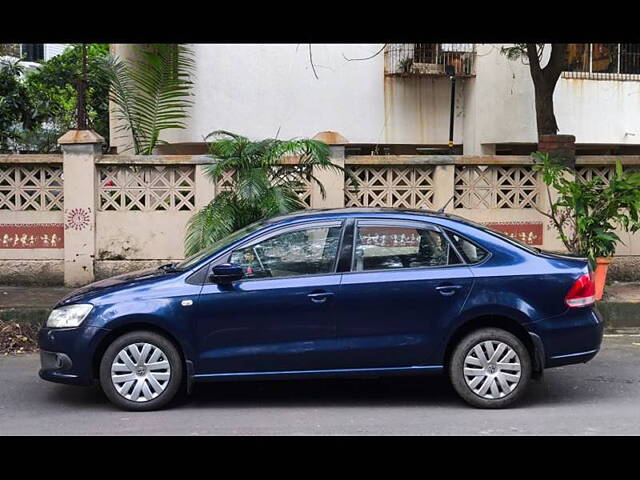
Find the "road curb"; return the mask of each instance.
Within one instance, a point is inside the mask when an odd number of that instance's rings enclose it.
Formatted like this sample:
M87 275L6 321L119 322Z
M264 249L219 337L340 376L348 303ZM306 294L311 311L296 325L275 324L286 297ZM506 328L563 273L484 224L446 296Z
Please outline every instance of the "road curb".
M13 308L0 308L0 322L7 322L26 323L44 325L51 310L50 308L43 308L35 307L33 308L19 307Z
M609 333L624 333L636 331L640 331L640 303L608 302L598 302L597 307L605 321L605 330Z

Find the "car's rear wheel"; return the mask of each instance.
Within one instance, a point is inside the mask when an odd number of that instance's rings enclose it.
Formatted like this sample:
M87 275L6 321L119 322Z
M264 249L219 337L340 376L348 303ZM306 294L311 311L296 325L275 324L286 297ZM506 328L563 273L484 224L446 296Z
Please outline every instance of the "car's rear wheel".
M159 409L171 401L179 391L182 385L183 369L181 357L177 349L172 342L160 334L149 331L135 331L123 335L114 340L105 351L100 364L100 383L104 392L111 402L123 409L135 411L145 411Z
M509 332L496 328L483 328L470 333L459 342L454 349L449 362L449 375L454 388L461 397L470 405L481 408L504 408L516 401L524 394L531 376L532 364L529 352L521 340Z

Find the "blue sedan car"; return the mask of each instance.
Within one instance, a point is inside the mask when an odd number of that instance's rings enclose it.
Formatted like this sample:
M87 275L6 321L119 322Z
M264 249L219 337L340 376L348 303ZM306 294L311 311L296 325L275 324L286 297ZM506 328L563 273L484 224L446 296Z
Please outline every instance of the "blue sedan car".
M97 379L106 395L117 406L134 411L162 408L182 390L190 391L193 382L227 380L396 375L446 373L460 396L472 406L488 408L506 407L522 396L531 377L539 376L545 368L590 361L599 351L603 333L602 320L594 305L594 284L587 260L548 253L521 244L504 235L455 216L419 210L343 209L299 212L250 225L180 263L103 280L81 288L59 302L38 337L41 350L41 379L87 386Z

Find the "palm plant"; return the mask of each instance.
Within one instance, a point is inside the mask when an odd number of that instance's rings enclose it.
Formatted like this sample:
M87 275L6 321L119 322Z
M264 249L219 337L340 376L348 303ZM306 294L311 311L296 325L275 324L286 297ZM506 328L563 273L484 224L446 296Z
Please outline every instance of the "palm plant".
M210 155L217 161L205 167L206 173L212 181L219 182L225 173L232 173L232 186L217 194L209 204L193 216L188 223L185 244L185 256L192 255L222 238L243 227L259 220L301 209L306 206L295 192L306 180L318 185L322 196L326 196L324 187L312 170L314 166L340 171L344 170L331 162L329 148L325 143L307 139L282 140L274 139L252 141L243 136L222 130L213 132L205 138L209 143ZM282 157L297 157L297 163L293 165L282 165Z
M110 80L110 99L115 105L115 119L123 120L116 130L131 135L135 154L152 155L155 146L167 143L159 138L162 130L187 128L184 120L189 117L187 111L193 102L189 98L193 85L191 78L195 68L192 48L182 44L155 44L151 46L137 46L138 56L134 59L125 61L113 56L107 57L101 66Z

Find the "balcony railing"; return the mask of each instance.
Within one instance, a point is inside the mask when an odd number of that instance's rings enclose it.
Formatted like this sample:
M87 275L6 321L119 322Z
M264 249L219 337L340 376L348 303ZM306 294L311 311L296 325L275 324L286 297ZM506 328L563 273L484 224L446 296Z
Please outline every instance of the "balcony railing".
M389 44L385 51L385 74L391 76L445 76L468 77L475 75L475 44L416 44Z

